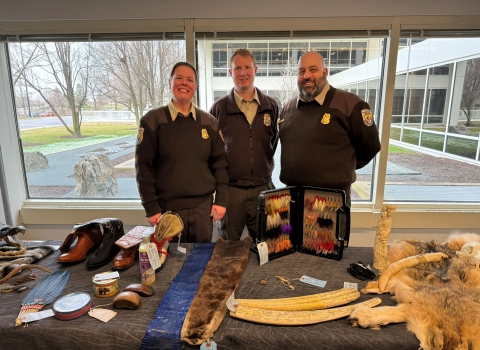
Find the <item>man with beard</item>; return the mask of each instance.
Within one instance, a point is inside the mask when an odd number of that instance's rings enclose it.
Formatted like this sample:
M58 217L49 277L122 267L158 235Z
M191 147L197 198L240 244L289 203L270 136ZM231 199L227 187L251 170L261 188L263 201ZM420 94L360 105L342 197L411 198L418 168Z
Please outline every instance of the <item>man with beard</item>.
M288 102L283 109L279 119L279 136L281 144L281 164L280 181L289 186L310 186L345 190L347 197L347 203L351 205L350 192L351 185L356 179L355 170L363 167L369 163L380 150L380 143L378 130L374 123L372 113L368 104L356 95L330 86L327 80L328 70L324 65L323 57L315 52L307 52L300 59L298 65L298 80L299 96Z

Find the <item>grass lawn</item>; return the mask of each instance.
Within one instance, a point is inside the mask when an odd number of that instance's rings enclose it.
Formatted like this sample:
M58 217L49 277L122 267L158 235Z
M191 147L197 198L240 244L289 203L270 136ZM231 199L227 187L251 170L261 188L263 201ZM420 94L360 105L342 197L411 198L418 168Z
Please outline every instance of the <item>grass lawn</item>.
M90 145L122 137L131 135L134 141L138 130L136 123L106 123L86 122L82 124L81 130L82 136L78 137L71 136L64 126L23 130L21 132L22 144L25 152L40 151L43 155L67 150Z

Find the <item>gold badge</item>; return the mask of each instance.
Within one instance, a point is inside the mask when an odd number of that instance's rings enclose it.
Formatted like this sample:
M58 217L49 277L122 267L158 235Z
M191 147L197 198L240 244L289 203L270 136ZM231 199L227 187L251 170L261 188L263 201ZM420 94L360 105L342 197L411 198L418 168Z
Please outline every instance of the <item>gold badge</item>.
M373 123L373 118L371 110L365 109L361 111L364 124L367 126L371 126Z
M145 128L139 127L137 134L137 136L136 145L142 144L140 143L143 141L143 137L144 129Z
M209 137L208 133L206 129L202 129L202 138L204 139L208 139Z
M222 131L220 129L219 134L223 142L225 142L224 139Z
M271 124L271 118L269 114L264 114L264 125L266 126L270 126Z
M330 119L331 117L329 113L325 113L322 118L321 123L325 125L329 124L330 123Z

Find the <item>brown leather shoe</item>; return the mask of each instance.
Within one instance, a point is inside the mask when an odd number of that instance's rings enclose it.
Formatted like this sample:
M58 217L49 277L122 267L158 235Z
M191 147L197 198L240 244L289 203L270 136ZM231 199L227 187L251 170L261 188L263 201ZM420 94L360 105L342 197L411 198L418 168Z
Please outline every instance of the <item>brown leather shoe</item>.
M102 232L98 225L87 225L84 224L80 225L75 225L73 230L66 238L63 243L59 248L59 250L65 253L58 257L58 263L76 263L85 260L89 252L100 244L102 240ZM77 238L77 244L70 250L70 247Z
M79 262L85 260L89 251L96 246L95 242L88 233L81 232L76 232L73 234L69 234L78 237L77 243L74 248L59 256L58 261L60 263L72 263Z
M137 256L139 245L137 245L127 249L121 249L118 254L114 257L112 265L112 268L116 270L121 270L130 268L134 264L136 255Z

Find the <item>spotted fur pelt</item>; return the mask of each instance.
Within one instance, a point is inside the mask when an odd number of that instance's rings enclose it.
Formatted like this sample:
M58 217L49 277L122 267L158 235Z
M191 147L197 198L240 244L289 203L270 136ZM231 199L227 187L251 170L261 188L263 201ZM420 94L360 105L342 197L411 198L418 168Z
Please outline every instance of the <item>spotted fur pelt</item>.
M217 239L211 258L206 267L199 283L196 294L187 313L181 332L181 339L193 345L198 345L206 340L206 338L212 338L214 333L219 327L227 311L226 302L240 281L242 273L248 262L252 240L249 236L243 240L239 241L231 241L220 238Z
M353 311L348 321L355 326L377 329L389 323L406 322L408 330L415 334L420 343L420 347L426 350L480 350L480 271L476 266L465 260L458 257L456 252L461 250L462 246L469 242L480 242L480 235L469 233L462 234L454 232L444 243L409 240L395 241L389 248L387 265L409 256L428 253L441 252L447 254L449 258L436 262L420 264L411 268L405 268L391 277L386 286L384 292L394 295L397 305L392 307L360 308ZM378 282L370 282L362 292L380 294Z

